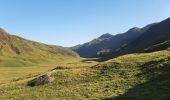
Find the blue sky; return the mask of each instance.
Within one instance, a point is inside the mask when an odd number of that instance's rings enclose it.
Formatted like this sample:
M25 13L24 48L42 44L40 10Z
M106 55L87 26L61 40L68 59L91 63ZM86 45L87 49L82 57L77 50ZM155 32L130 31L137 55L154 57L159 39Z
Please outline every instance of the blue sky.
M84 43L101 35L105 33L109 33L114 34L121 33L126 31L130 28L135 27L133 26L142 27L151 23L160 21L170 17L170 0L0 0L0 27L3 28L10 33L29 39L49 44L59 45L66 46L71 46Z

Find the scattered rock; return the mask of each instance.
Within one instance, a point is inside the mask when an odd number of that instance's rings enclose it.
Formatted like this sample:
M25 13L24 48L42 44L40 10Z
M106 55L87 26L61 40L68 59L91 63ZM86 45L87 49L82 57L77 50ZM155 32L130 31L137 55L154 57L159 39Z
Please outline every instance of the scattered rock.
M50 71L56 70L60 70L69 69L66 67L62 66L58 66L56 67Z
M51 77L51 73L50 73L43 75L35 79L34 79L29 82L28 81L28 86L33 86L31 87L42 85L53 82L55 80L53 79L55 78Z

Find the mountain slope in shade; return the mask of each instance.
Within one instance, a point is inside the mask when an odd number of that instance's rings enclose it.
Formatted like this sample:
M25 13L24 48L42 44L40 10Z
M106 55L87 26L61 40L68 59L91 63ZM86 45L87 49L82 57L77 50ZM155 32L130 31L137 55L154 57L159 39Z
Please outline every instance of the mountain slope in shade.
M124 33L115 35L108 34L108 33L103 35L98 38L91 41L87 43L73 47L72 49L80 55L80 56L85 57L99 57L101 56L101 52L106 51L110 51L119 49L122 46L124 46L130 43L140 36L142 34L148 29L150 28L148 27L154 26L156 23L152 24L150 24L142 28L135 27L131 29Z
M28 40L25 39L17 36L11 35L2 29L0 29L0 66L23 66L32 65L41 62L47 62L52 60L55 61L55 60L58 61L61 59L61 60L65 58L74 57L78 57L78 55L74 52L68 49L58 46L56 46L48 45L36 42Z
M110 38L114 35L112 35L108 33L104 34L98 38L84 44L80 45L78 45L71 48L76 52L82 57L92 57L96 56L96 52L98 52L100 50L108 48L107 47L107 45L100 45L102 44L100 43L105 44L105 42L110 41Z
M157 46L161 47L163 44L167 47L169 47L168 45L170 44L164 44L165 43L165 42L170 40L170 18L167 19L161 22L156 24L157 25L152 26L145 31L141 36L137 38L133 41L127 45L125 46L127 47L121 48L117 51L115 52L113 51L107 54L106 57L110 58L126 54L131 53L137 53L141 52L150 47L156 47L153 45L159 45ZM158 50L162 50L163 49L159 48ZM155 50L157 49L153 50L151 51L157 51Z
M132 43L129 46L130 49L130 46L133 46L133 50L131 50L135 52L136 51L142 50L150 46L158 44L168 40L170 40L170 18L167 19L161 22L156 25L151 27L144 33Z
M154 45L147 48L143 50L144 54L146 52L151 52L164 50L169 48L170 46L170 39L169 41L165 41L165 42Z

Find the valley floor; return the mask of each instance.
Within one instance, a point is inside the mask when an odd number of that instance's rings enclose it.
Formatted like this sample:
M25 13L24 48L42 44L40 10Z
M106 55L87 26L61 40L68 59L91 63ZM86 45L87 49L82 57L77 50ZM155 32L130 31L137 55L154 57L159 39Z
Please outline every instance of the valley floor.
M99 99L110 100L157 100L170 98L170 51L167 50L157 52L141 54L132 54L123 56L104 62L87 61L80 59L72 61L61 63L55 63L47 65L42 65L30 67L19 67L21 68L13 67L0 67L0 96L1 100L13 99L18 100L63 100L61 99L71 100L93 99L101 100ZM66 69L56 70L52 72L52 76L55 77L55 82L35 87L31 87L27 86L27 82L32 79L38 76L46 73L50 70L56 67L56 66L60 66L67 67Z

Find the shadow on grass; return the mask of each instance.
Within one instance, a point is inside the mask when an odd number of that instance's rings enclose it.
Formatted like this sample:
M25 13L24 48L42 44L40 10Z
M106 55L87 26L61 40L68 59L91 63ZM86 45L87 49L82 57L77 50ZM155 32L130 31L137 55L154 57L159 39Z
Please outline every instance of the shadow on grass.
M140 67L141 73L135 76L137 77L141 77L146 79L147 81L144 83L137 85L132 88L131 88L126 92L122 95L116 97L106 98L102 100L170 100L170 57L166 59L162 59L157 61L152 61L145 64L141 66Z

